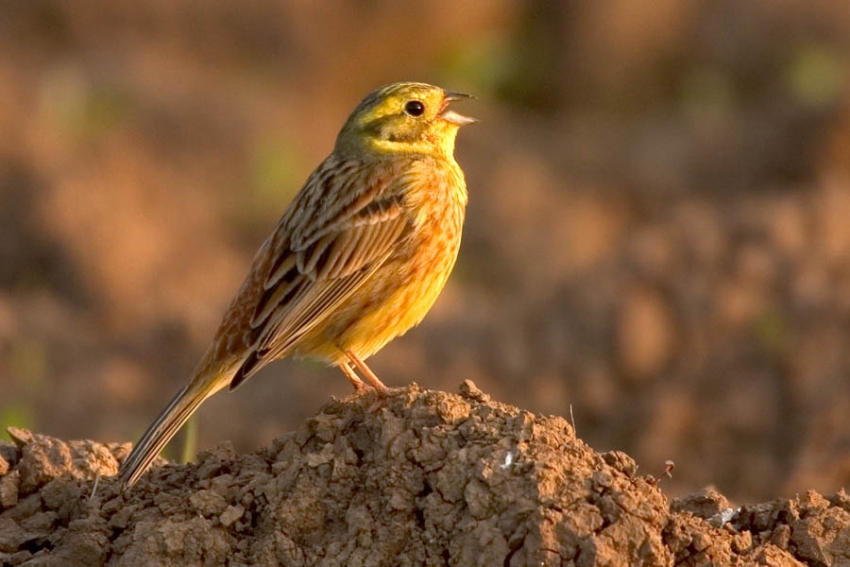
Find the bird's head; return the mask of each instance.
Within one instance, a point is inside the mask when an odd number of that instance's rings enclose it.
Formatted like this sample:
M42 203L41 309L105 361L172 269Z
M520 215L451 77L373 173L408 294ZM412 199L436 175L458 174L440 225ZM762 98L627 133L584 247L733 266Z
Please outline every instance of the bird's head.
M444 90L438 87L422 83L405 82L388 85L373 91L352 112L337 139L336 152L383 155L416 154L452 156L456 134L461 126L475 122L475 119L464 116L449 108L451 102L471 97L468 95Z

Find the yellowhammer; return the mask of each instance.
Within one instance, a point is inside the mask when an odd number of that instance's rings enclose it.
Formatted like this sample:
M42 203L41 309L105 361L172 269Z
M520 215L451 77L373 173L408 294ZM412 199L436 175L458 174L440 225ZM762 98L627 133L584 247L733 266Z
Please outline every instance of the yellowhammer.
M426 84L406 82L388 85L369 94L352 112L339 134L332 154L312 173L254 259L250 272L227 310L214 339L189 382L154 421L120 468L121 483L132 486L172 437L204 400L228 385L233 390L269 362L287 356L316 358L340 367L358 392L366 388L352 366L357 367L371 386L382 392L387 389L363 361L423 319L448 279L458 254L467 196L464 174L452 156L458 128L475 121L448 108L450 102L469 97Z

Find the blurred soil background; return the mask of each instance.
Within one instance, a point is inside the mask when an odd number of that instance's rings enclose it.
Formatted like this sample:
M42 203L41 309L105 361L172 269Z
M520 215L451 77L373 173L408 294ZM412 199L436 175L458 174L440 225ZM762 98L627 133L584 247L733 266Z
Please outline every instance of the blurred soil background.
M391 2L206 2L185 0L0 2L0 426L14 425L61 437L133 441L187 380L260 244L311 170L326 156L346 115L370 89L390 81L419 80L478 95L461 110L482 120L461 132L456 157L467 173L470 197L464 244L454 277L424 324L377 355L371 365L386 383L453 391L468 378L494 398L541 414L574 415L578 434L597 450L621 449L635 457L643 472L659 473L669 458L678 465L666 492L678 496L711 484L738 502L792 495L810 488L833 494L850 479L850 5L830 0L752 2L705 0ZM230 439L241 453L264 445L351 388L341 373L308 361L275 363L235 394L215 396L198 412L202 449Z

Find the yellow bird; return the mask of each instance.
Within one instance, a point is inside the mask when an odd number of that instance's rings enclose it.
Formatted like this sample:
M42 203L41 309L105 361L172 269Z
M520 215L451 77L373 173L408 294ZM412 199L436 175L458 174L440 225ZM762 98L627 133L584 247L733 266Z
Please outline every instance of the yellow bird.
M356 373L355 367L372 387L383 393L387 389L363 361L420 322L432 306L453 270L459 248L467 198L465 178L453 155L458 128L476 121L449 108L450 103L469 96L422 83L402 82L374 90L354 109L339 133L332 154L311 174L255 257L250 271L227 310L213 341L190 381L152 423L123 464L118 476L125 487L135 483L158 454L203 401L228 385L231 391L271 361L288 356L316 358L341 368L358 392L368 388Z

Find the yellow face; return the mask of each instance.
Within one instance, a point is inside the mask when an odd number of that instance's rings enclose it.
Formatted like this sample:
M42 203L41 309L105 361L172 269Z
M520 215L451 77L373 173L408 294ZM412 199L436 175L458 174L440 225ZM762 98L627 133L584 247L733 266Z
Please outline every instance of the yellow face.
M461 115L448 108L450 102L470 96L446 91L441 88L421 83L395 83L373 91L353 111L339 135L336 147L339 152L369 152L381 155L418 153L449 156L453 153L455 137L460 126L471 123L476 120Z

